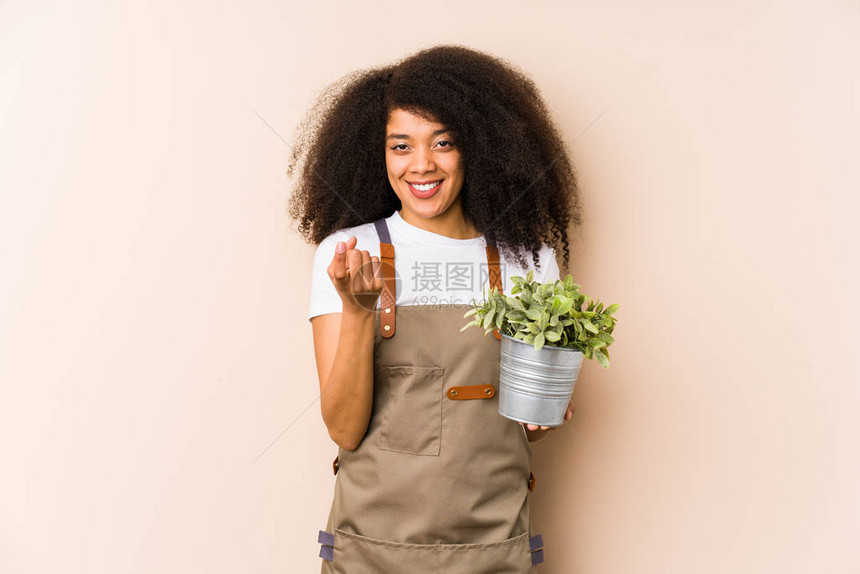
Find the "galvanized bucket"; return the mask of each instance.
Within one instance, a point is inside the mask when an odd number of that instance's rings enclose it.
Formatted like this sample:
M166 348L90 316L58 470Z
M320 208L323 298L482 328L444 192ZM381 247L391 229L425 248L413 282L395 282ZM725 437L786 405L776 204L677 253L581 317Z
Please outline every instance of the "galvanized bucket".
M545 346L536 352L532 345L503 334L501 344L499 413L507 418L523 423L547 426L558 426L562 424L583 361L584 355L580 350Z

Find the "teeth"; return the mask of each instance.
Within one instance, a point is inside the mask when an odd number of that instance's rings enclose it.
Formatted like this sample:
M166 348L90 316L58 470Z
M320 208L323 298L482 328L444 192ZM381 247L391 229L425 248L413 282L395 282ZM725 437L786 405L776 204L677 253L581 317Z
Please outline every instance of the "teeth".
M409 184L411 185L416 189L420 190L421 191L429 191L429 190L434 188L439 185L442 181L437 181L437 182L426 184L418 185L420 184Z

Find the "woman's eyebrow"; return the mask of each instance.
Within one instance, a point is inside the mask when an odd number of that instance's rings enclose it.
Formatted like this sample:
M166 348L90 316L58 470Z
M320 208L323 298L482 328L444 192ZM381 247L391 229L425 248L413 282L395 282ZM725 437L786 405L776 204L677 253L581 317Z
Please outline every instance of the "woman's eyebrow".
M391 134L386 137L386 140L391 139L410 139L410 136L407 134ZM450 131L449 129L442 129L434 131L431 135L431 138L441 134L446 133Z

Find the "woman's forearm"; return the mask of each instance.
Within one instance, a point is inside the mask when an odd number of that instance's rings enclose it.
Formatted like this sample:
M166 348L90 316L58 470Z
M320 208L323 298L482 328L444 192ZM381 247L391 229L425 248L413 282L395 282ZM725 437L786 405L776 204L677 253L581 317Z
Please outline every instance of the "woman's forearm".
M363 310L353 311L345 309L341 316L341 321L337 346L332 366L322 386L321 397L321 405L322 415L330 436L340 447L351 451L357 447L367 430L372 411L373 397L373 369L375 313Z

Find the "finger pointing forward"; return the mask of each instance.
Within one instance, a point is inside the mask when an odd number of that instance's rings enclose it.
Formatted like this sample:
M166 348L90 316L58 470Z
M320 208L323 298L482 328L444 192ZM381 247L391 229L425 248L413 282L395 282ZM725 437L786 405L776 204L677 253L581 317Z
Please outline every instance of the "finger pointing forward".
M351 237L345 242L338 242L336 246L334 255L329 267L329 274L332 280L340 287L346 287L348 267L347 260L347 253L354 248L357 242L357 237Z

